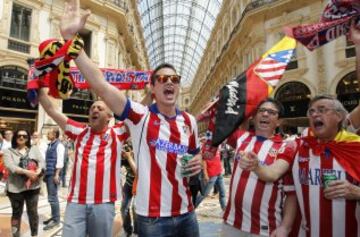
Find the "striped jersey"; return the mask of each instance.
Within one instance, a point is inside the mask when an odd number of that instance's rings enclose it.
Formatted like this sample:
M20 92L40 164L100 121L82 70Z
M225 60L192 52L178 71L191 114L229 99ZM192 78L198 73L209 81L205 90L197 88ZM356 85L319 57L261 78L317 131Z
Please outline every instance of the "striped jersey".
M344 170L339 164L331 153L326 151L326 149L322 152L317 151L310 148L306 141L300 139L300 144L294 162L292 169L294 183L297 197L300 208L302 218L301 225L299 232L299 236L318 237L316 236L336 237L340 236L344 237L355 236L360 236L360 205L358 201L354 200L347 200L342 198L333 200L326 199L323 194L324 187L321 176L325 173L335 175L338 180L347 180L351 183L358 185Z
M184 178L181 174L181 157L187 153L195 155L199 152L199 143L197 133L197 125L194 117L187 113L176 110L176 116L169 118L159 112L156 104L147 107L135 102L128 100L123 113L119 119L124 121L130 131L138 172L137 190L135 200L137 214L149 217L164 217L175 216L189 212L193 210L193 205L191 201L191 194L189 189L188 178Z
M237 130L228 140L228 143L236 148L236 152L232 177L231 176L229 199L224 214L223 218L226 223L242 231L258 235L268 236L280 225L282 218L283 201L286 194L294 194L294 186L291 185L291 177L287 174L275 182L262 182L254 172L243 170L238 166L239 154L240 151L248 152L252 151L257 154L261 165L271 165L277 159L282 159L291 164L294 156L296 147L293 142L284 142L281 137L277 135L269 139L263 137L257 136L251 132Z
M112 127L107 127L103 132L95 132L87 125L68 119L65 131L66 135L75 141L75 157L69 189L68 202L72 202L82 204L97 204L109 202L113 202L120 199L121 195L121 153L122 145L127 136L124 124L119 123Z

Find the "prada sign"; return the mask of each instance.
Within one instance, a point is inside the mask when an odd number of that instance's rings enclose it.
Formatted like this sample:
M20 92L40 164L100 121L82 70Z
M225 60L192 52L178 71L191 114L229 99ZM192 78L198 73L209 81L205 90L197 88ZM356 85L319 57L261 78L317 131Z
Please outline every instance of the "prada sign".
M346 109L350 112L359 104L360 97L360 93L352 93L350 94L341 94L337 96L338 100L341 101L341 102Z
M0 88L0 107L29 110L32 111L37 112L37 105L35 108L31 106L26 97L27 92L9 88L1 87Z
M88 115L90 107L94 101L88 100L73 99L63 100L63 113L67 114L84 115Z

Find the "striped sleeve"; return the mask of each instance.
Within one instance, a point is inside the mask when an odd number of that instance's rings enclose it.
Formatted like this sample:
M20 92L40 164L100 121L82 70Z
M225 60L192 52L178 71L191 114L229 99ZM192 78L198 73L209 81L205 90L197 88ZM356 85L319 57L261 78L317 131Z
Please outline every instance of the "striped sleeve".
M77 136L83 131L86 126L85 124L75 121L71 119L68 119L67 122L65 129L65 133L70 139L75 140L76 140Z
M278 152L277 157L276 159L280 159L284 160L289 163L290 167L292 165L295 157L297 145L298 144L294 141L284 141Z
M116 135L120 141L125 141L129 138L129 134L124 123L123 122L119 122L113 126L113 129Z
M128 98L123 112L121 115L115 115L115 118L121 121L127 122L126 123L127 125L130 120L133 125L137 125L148 110L148 107L145 106L139 103L131 101Z

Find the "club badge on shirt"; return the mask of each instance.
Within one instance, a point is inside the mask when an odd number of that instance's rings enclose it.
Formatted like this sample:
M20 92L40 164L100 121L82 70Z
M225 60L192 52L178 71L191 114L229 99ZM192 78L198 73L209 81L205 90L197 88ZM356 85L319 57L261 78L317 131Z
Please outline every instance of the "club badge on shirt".
M184 125L183 128L183 132L188 136L192 135L191 134L190 127L186 125Z

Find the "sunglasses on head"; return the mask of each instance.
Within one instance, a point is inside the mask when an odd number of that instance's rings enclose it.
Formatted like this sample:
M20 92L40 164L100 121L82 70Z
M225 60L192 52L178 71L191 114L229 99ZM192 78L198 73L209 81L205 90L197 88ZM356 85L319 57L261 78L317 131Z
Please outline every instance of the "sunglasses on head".
M159 83L164 84L162 83L167 83L170 78L170 80L171 82L175 84L179 84L181 79L181 76L177 75L154 75L155 81L156 79Z
M18 133L17 138L23 137L21 138L28 139L28 135L24 134L19 134Z

